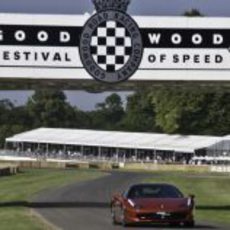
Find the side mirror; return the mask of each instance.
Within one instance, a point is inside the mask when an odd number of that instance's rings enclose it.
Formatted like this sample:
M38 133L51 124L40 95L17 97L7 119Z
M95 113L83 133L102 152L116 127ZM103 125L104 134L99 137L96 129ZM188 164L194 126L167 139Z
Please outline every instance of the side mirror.
M190 194L187 196L193 200L195 199L195 195L194 194Z
M122 196L120 192L116 192L114 193L113 193L112 197L117 197L115 198L120 197Z
M188 198L187 205L193 209L195 206L195 201L194 198L195 200L195 195L191 194L188 196Z

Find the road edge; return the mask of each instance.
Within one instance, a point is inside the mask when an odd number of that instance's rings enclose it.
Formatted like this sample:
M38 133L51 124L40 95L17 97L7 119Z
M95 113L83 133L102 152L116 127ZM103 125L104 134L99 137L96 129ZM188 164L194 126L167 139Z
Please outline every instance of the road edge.
M29 210L29 214L34 218L38 220L44 227L44 230L60 230L62 229L58 227L49 221L40 214L33 209L31 207Z

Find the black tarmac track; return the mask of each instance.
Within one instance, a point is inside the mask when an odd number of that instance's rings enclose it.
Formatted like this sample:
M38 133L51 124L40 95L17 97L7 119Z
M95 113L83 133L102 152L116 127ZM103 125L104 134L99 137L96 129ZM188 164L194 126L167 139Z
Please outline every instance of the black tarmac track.
M68 230L116 230L125 229L121 226L113 226L111 219L109 206L109 202L112 194L118 191L121 191L131 184L139 182L150 176L148 174L140 173L113 172L109 175L99 179L87 182L76 183L60 189L47 191L39 195L34 201L35 210L59 229ZM225 227L221 227L208 223L197 223L196 227L192 229L230 229ZM146 227L129 227L128 229L140 230L149 229L174 229L166 226L156 226ZM184 229L182 226L180 229Z

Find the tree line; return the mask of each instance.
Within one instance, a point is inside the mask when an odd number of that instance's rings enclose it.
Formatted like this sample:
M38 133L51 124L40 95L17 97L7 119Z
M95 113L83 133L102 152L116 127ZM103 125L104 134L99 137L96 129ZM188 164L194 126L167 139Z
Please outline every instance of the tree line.
M40 127L67 128L109 130L115 130L139 132L153 132L173 134L177 133L187 135L224 135L229 134L230 128L230 91L222 87L179 87L163 86L161 87L152 87L139 89L127 98L127 105L124 107L122 100L119 94L114 93L107 97L104 102L96 105L95 110L91 111L83 111L75 106L71 106L67 100L66 96L61 90L49 89L40 89L35 91L33 95L29 98L26 104L22 106L15 106L10 100L0 100L0 138L1 148L4 144L5 138L17 133Z

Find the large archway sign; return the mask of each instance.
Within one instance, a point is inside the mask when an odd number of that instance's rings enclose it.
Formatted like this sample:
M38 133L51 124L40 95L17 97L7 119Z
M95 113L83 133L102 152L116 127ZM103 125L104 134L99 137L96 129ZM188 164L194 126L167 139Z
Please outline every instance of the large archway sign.
M131 16L126 13L130 0L93 0L97 11L92 15L78 15L74 16L60 15L34 15L12 14L0 14L0 79L26 79L43 80L47 79L60 80L84 80L95 79L103 82L114 83L127 80L144 81L230 81L230 18L206 18L200 17L196 18L178 17L149 17Z

